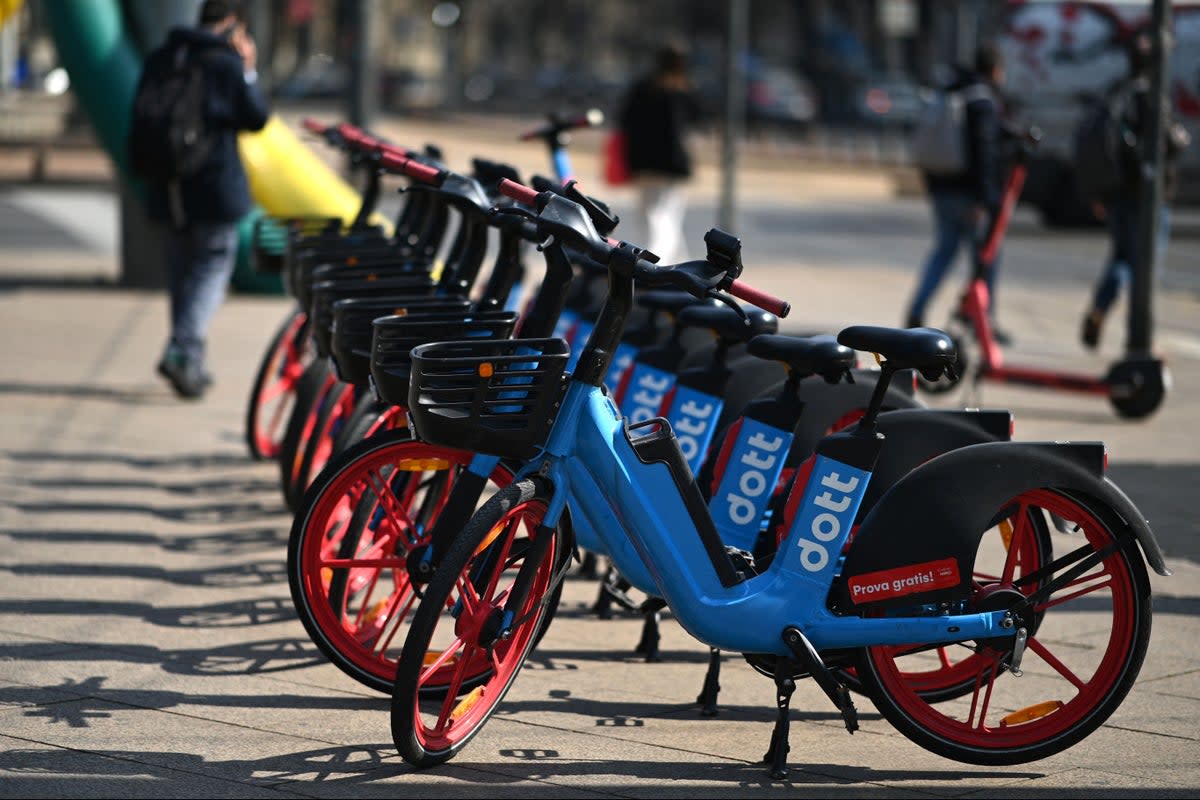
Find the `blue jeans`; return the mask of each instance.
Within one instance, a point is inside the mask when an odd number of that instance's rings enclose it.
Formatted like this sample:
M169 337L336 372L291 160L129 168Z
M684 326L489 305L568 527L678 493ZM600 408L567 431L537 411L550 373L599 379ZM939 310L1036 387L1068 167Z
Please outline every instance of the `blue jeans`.
M1137 259L1138 225L1138 206L1135 194L1131 193L1105 203L1105 223L1110 237L1111 249L1109 259L1095 287L1092 304L1094 310L1107 312L1130 280L1133 266ZM1169 235L1170 214L1167 206L1162 206L1155 272L1164 255Z
M926 261L909 307L908 324L924 324L925 309L944 279L960 248L964 243L971 246L975 240L977 229L975 214L976 202L970 193L952 190L932 190L929 195L934 217L935 237L934 246ZM998 256L988 273L987 281L993 312L995 305L994 282L999 260Z
M237 223L193 224L182 230L167 230L167 281L170 298L171 328L168 350L181 353L188 362L203 364L208 330L214 316L224 299L235 264L238 238Z

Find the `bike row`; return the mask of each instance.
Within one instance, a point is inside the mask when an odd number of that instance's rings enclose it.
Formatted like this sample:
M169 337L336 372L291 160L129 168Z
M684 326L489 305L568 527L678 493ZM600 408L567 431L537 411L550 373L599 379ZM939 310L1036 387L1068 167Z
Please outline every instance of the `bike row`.
M598 613L615 601L646 614L639 651L656 658L658 612L664 608L713 654L698 698L705 714L714 713L721 651L737 653L774 683L778 718L765 756L775 778L786 775L789 703L797 678L814 677L852 731L858 726L851 692L864 694L905 737L948 758L979 764L1018 764L1060 752L1089 734L1119 706L1135 679L1150 638L1148 565L1167 574L1152 533L1138 510L1107 477L1103 444L1015 442L1008 411L927 409L911 394L917 375L930 382L955 371L955 344L942 330L850 327L835 335L797 337L777 331L790 305L742 282L741 241L718 228L707 232L704 259L672 265L618 238L620 220L570 178L563 136L586 119L556 118L532 135L549 143L556 176L523 184L512 167L476 158L470 175L451 171L434 150L406 151L347 125L305 127L350 155L368 178L362 208L354 222L274 220L255 237L264 256L273 248L296 307L269 345L247 409L247 442L254 456L279 459L283 493L294 513L287 570L297 612L313 641L347 676L392 695L392 732L402 757L423 768L452 758L486 723L553 620L559 592L578 552L600 554L612 567L597 600ZM407 180L403 210L389 227L373 215L383 177ZM1062 647L1054 633L1083 623L1099 632L1086 654ZM525 261L535 246L545 263L538 276ZM877 369L859 368L859 354L875 354Z

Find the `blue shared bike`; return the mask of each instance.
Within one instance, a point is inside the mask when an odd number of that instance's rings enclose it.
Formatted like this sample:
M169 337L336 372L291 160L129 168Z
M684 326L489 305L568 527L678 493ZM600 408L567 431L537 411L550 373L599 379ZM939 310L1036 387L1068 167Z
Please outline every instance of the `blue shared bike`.
M1151 617L1148 567L1169 575L1153 533L1135 505L1105 476L1106 458L1102 443L998 441L966 446L935 456L897 480L857 526L853 525L884 443L877 423L882 397L897 370L916 369L929 381L952 369L957 358L949 336L935 329L845 328L836 339L845 348L878 354L882 368L872 401L855 427L820 440L798 502L769 564L759 564L726 547L669 422L658 418L635 424L622 417L602 386L633 302L634 286L681 289L699 297L733 295L783 317L787 305L740 282L740 265L716 259L662 267L642 259L640 248L598 235L584 211L563 197L506 182L502 191L537 210L522 212L542 233L579 249L609 268L608 297L573 373L564 374L568 351L559 338L432 343L413 349L408 410L424 441L525 461L511 484L494 493L454 537L422 594L398 661L391 708L392 737L404 760L421 768L443 763L461 751L495 712L535 644L574 554L572 527L583 522L601 537L609 556L623 572L646 571L684 629L708 646L739 653L774 681L777 718L764 759L774 779L787 776L789 704L797 678L812 677L836 707L849 731L857 729L857 710L838 669L849 666L880 713L912 742L950 759L987 766L1023 763L1058 753L1088 736L1119 707L1137 677L1149 643ZM909 677L951 645L968 652L959 689L947 696L924 693ZM762 345L790 363L826 363L831 341L783 340ZM1087 625L1092 648L1065 647L1057 633Z

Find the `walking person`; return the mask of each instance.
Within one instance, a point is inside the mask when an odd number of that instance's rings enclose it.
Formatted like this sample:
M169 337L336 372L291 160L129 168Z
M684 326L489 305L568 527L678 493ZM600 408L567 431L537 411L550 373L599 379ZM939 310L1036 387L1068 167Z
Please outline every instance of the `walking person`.
M164 262L170 301L170 334L157 370L181 398L201 398L213 381L206 362L206 339L212 320L224 299L235 264L238 244L238 223L252 207L248 181L237 150L237 132L264 128L269 115L268 105L257 87L256 44L246 29L244 8L238 0L204 0L196 27L171 29L166 42L147 56L135 101L129 144L130 168L145 182L148 217L166 226Z
M1001 205L1003 160L1001 151L1006 134L1005 108L999 91L1004 79L1004 65L1001 53L994 45L984 44L977 50L973 70L961 70L956 78L945 90L947 94L957 92L963 100L962 128L963 162L959 168L949 172L922 171L934 218L935 238L909 303L905 320L908 327L924 327L927 306L936 293L963 244L971 246L995 217ZM997 261L988 271L987 282L994 317ZM996 327L993 320L993 333L1002 345L1011 338Z
M659 49L652 72L636 81L628 92L619 115L619 126L625 137L626 161L631 179L638 192L640 213L644 227L647 249L659 256L663 263L674 263L686 259L683 223L686 207L686 184L692 175L693 165L687 142L687 130L700 116L689 73L689 55L680 44L667 44Z
M1104 221L1110 241L1109 257L1094 288L1091 302L1082 319L1080 337L1084 348L1097 349L1105 320L1111 308L1130 279L1138 248L1140 163L1144 129L1153 111L1150 94L1150 71L1153 48L1149 33L1140 33L1134 36L1127 51L1130 68L1130 75L1111 89L1106 99L1118 130L1115 170L1117 178L1113 188L1092 199L1097 215ZM1160 217L1159 239L1155 257L1160 261L1164 256L1169 235L1170 205L1176 189L1178 156L1191 143L1189 134L1177 121L1170 119L1164 127L1163 203L1158 210ZM1101 167L1080 164L1077 168L1098 171Z

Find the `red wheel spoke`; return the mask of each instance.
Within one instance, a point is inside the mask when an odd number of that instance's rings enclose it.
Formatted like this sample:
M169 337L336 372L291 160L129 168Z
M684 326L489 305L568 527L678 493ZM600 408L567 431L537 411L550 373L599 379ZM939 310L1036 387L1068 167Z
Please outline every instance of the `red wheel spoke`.
M502 565L507 564L514 539L517 520L513 519L505 526L505 530L501 535L503 539L503 547L497 562ZM482 596L486 598L492 598L496 593L499 580L505 569L501 568L493 570Z
M296 380L284 380L282 379L265 386L261 396L260 405L264 405L284 394L292 390L296 384Z
M985 722L993 688L998 671L999 655L995 655L989 662L984 661L977 673L972 698L970 711L967 721L967 726L971 728L983 728ZM981 688L984 693L980 699Z
M407 512L407 506L397 500L390 487L390 481L382 475L377 468L368 473L368 480L377 498L378 503L383 508L386 518L391 524L397 536L408 532L414 526Z
M402 628L402 623L407 619L417 600L417 595L410 590L408 581L404 580L400 585L389 608L388 629L386 636L382 637L378 649L379 653L386 653L391 646L396 635ZM397 615L397 606L403 599L403 606Z
M1043 644L1036 638L1030 638L1025 645L1033 651L1055 670L1079 690L1083 690L1087 683L1077 676Z
M1032 536L1028 511L1029 507L1027 503L1019 503L1014 515L1009 518L1015 520L1008 544L1006 557L1000 582L1010 585L1014 578L1021 548L1023 542L1029 541L1029 537Z
M1054 595L1044 602L1036 605L1036 610L1040 612L1044 610L1070 601L1097 591L1111 587L1111 577L1106 574L1095 574L1084 576L1063 586L1059 590L1074 586L1082 586L1079 590L1063 595Z
M481 606L484 601L470 580L467 576L460 575L456 582L459 592L459 599L463 606L462 613L467 614L475 614ZM452 606L455 602L452 594L447 599L448 606Z

